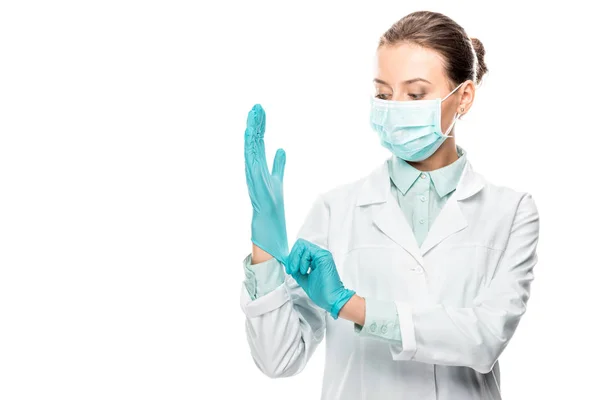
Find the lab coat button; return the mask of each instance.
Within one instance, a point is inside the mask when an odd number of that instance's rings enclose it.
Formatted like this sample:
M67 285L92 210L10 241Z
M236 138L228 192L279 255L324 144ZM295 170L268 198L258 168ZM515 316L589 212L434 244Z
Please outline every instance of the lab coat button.
M384 335L387 331L387 326L383 325L381 328L381 331Z
M421 196L420 199L423 203L424 202L426 201L426 197L425 196Z
M426 174L424 173L421 174L421 179L425 179L426 178Z
M420 219L419 222L420 224L424 224L425 220L424 219Z
M371 332L375 332L377 327L376 323L372 323L370 326Z

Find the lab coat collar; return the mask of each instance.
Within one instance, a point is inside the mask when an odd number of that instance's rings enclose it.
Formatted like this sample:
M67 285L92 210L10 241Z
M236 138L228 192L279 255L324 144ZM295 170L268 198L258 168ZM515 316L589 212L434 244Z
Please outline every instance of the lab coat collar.
M455 192L453 196L458 201L466 199L476 194L484 188L485 182L484 178L476 172L474 171L472 166L468 160L467 160L464 168L460 178Z
M469 162L467 161L462 173L455 192L450 196L428 233L420 248L415 237L403 213L392 194L390 176L388 166L389 159L383 164L365 179L358 195L356 206L371 206L376 207L373 211L373 222L384 234L404 248L422 267L426 268L423 257L426 253L442 241L453 234L467 227L468 223L461 210L459 202L473 196L484 188L484 180L480 175L474 172Z

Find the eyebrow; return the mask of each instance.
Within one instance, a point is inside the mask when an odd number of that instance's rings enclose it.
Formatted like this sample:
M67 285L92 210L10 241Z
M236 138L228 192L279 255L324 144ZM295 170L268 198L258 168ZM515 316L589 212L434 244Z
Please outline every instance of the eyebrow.
M409 84L420 81L425 82L429 84L431 84L432 83L423 78L418 77L416 78L410 79L403 82L401 83L405 84ZM374 80L375 83L383 84L384 85L391 86L386 82L380 79L376 78Z

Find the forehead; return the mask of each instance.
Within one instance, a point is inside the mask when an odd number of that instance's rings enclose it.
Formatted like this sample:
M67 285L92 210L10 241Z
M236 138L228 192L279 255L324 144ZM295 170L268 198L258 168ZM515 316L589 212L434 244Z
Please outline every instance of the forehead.
M400 82L418 77L426 79L433 83L441 83L446 81L446 74L444 66L444 61L440 54L433 50L410 43L404 43L392 46L382 46L377 50L376 61L376 77L385 81L391 84L396 84Z

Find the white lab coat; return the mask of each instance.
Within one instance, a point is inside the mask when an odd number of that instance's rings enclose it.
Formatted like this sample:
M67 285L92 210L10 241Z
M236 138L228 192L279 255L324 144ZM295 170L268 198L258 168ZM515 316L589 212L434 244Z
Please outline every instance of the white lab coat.
M456 190L441 211L420 248L390 189L390 179L386 162L364 178L325 193L317 199L297 236L331 250L344 285L363 297L395 302L400 324L402 345L357 335L352 322L342 319L334 320L312 302L291 277L286 275L285 283L272 292L253 301L242 286L241 305L246 317L247 337L255 364L269 377L283 377L297 374L303 369L318 345L326 334L326 360L321 399L326 400L379 399L451 400L500 399L499 357L513 335L521 317L525 312L535 265L539 223L536 205L530 195L486 182L467 162Z

